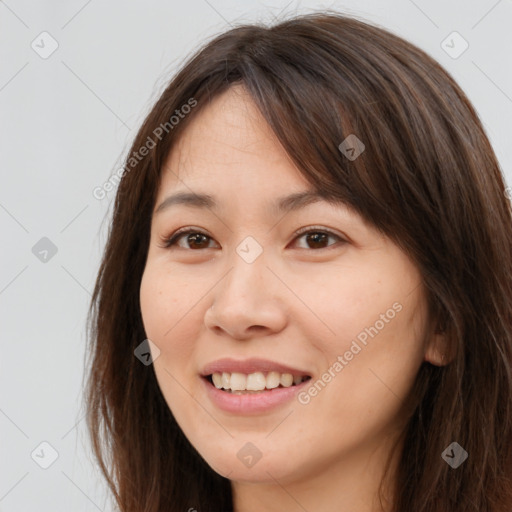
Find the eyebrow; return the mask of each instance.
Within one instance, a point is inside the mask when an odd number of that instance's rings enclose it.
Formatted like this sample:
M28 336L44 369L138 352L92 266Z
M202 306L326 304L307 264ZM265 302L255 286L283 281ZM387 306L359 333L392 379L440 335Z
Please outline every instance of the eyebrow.
M274 212L279 213L294 211L304 207L315 202L326 201L332 204L342 204L341 200L334 200L326 197L315 191L309 190L292 194L279 198L270 206ZM176 205L184 205L195 208L204 209L216 209L217 203L211 195L198 193L186 192L180 192L167 197L160 204L155 210L155 214Z

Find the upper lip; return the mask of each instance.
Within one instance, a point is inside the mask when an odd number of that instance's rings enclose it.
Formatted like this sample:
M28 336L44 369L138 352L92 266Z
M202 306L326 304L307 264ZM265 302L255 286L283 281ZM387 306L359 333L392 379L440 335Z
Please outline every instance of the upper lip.
M224 372L229 373L237 372L247 374L258 372L268 372L275 371L281 373L289 373L295 376L311 376L308 372L270 360L258 358L253 358L242 360L237 360L229 358L223 358L206 364L202 370L201 375L205 377L217 372L220 373Z

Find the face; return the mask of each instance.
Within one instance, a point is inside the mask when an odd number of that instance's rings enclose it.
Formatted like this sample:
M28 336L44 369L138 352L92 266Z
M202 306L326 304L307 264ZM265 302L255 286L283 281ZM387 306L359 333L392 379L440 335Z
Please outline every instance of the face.
M146 335L160 351L153 365L163 396L186 437L213 469L234 481L269 482L274 478L283 483L305 479L372 452L394 433L400 423L400 407L425 357L426 302L419 271L399 248L345 205L318 200L278 203L287 196L312 191L241 87L233 87L204 108L182 134L165 163L152 221L149 252L140 290L141 309ZM179 193L209 194L213 203L170 200L165 199ZM215 375L215 384L235 390L218 389L205 375Z

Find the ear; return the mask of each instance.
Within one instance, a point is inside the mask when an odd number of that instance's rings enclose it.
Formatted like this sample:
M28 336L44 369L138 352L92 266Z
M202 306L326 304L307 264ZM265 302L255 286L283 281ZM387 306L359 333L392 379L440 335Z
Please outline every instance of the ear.
M436 330L430 339L426 346L424 360L436 366L445 366L452 361L453 357L449 352L448 339L445 331Z

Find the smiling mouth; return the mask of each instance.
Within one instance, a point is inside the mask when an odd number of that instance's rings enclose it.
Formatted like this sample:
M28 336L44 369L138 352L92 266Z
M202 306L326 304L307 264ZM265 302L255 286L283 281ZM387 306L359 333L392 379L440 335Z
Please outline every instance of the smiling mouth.
M223 372L217 372L203 377L213 386L218 389L227 393L236 394L254 394L271 391L272 389L292 387L310 379L310 375L293 375L290 373L281 373L273 371L274 372L255 372L250 374L246 374L235 372L231 373Z

